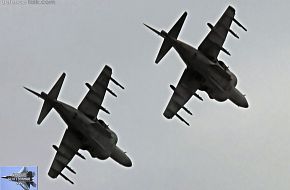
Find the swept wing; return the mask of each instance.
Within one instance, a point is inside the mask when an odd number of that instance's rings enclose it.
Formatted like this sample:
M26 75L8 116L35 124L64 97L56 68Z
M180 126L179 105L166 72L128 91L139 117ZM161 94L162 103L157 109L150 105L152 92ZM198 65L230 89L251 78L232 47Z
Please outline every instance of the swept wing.
M211 30L202 42L198 48L198 50L199 50L210 59L214 61L216 61L219 54L221 50L229 55L231 54L226 50L223 47L224 42L229 31L230 31L230 27L233 20L234 20L235 10L233 7L229 6L215 25L214 27L210 24L207 25L211 28Z

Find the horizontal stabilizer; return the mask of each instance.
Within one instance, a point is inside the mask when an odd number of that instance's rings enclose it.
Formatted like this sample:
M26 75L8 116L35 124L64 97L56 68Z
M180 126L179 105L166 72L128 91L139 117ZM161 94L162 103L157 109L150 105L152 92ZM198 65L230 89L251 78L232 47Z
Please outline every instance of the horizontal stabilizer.
M66 75L64 72L52 88L48 94L49 98L53 99L57 99L58 96L63 83Z
M180 32L186 18L187 14L187 12L184 12L183 14L173 27L171 29L168 33L169 36L173 38L177 39L178 36Z
M168 40L164 39L164 40L158 54L156 59L155 62L157 65L160 61L167 53L171 48L172 46L171 42Z
M50 111L51 110L53 106L51 104L50 100L56 100L58 96L66 75L67 74L63 73L55 84L50 91L47 96L48 98L49 100L47 100L45 99L38 119L37 124L41 124L41 123ZM44 94L43 92L42 94Z
M51 104L47 101L44 99L48 96L46 94L42 92L41 94L38 93L26 87L24 87L26 90L41 98L45 100L42 107L39 117L37 121L37 124L40 124L50 111L52 108Z
M43 99L44 99L44 101L39 117L37 121L37 124L41 124L41 123L53 107L51 103L52 103L52 101L56 100L58 96L62 85L66 74L64 73L63 73L55 84L52 88L48 94L41 92L41 94L38 93L32 90L27 88L28 87L24 87L26 90Z
M52 105L47 101L44 101L39 117L37 121L38 126L40 123L41 125L41 123L50 111L52 109Z
M163 32L163 30L160 32L155 29L151 27L146 24L144 24L145 26L157 34L163 37L164 39L164 40L158 53L157 57L155 61L155 62L157 65L160 61L167 53L171 48L172 47L172 43L171 40L174 39L176 40L181 30L183 24L187 15L187 14L185 11L183 14L175 24L170 30L167 34L164 30Z

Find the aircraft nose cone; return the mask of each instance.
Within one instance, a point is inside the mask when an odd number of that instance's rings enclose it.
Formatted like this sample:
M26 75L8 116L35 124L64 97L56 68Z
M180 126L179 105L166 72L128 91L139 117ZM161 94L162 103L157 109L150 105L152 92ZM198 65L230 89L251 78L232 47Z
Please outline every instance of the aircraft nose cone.
M9 177L5 176L0 177L6 179Z
M243 109L244 108L248 108L249 106L248 102L244 94L244 98L242 104Z
M248 108L249 106L248 102L247 101L246 99L244 106L243 104L244 109L245 108Z
M244 95L236 89L234 89L230 97L229 98L233 103L240 107L247 108L249 107L249 105L245 96L246 95Z
M124 166L129 167L133 166L132 165L132 161L128 158L128 159L124 164Z
M245 97L243 97L245 98L241 101L239 106L244 108L248 108L249 106L249 105Z

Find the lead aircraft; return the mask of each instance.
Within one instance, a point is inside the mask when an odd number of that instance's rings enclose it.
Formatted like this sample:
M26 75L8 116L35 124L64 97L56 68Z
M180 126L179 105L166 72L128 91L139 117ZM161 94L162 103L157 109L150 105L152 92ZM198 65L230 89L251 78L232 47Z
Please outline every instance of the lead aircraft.
M53 107L57 111L68 127L65 132L59 147L53 144L53 148L57 151L48 173L51 178L55 178L59 175L71 183L74 184L69 178L62 173L62 169L66 168L71 172L75 174L76 173L68 164L75 155L79 156L80 158L84 159L86 158L77 151L80 149L87 150L93 158L97 158L103 160L109 158L109 157L125 167L131 167L132 163L129 157L117 145L118 137L108 126L103 120L97 118L100 109L101 110L109 114L109 112L101 105L103 101L106 91L116 97L116 94L108 88L109 81L111 81L123 89L125 88L111 77L112 73L112 69L106 65L93 85L85 83L89 90L85 97L80 104L77 109L56 99L58 98L59 93L65 77L65 73L63 73L47 95L45 92L38 93L25 87L24 88L35 95L43 99L44 103L38 119L37 124L40 124Z
M163 114L166 118L170 119L175 116L188 125L190 124L182 118L177 112L182 108L189 114L193 114L184 106L191 97L194 96L202 101L202 97L197 94L197 90L205 91L211 99L214 99L220 102L224 101L228 99L238 106L245 108L249 106L244 94L243 94L236 88L237 82L237 78L222 61L217 59L220 51L230 55L230 54L227 50L223 48L223 44L229 31L234 37L239 38L237 34L233 32L230 28L232 22L236 23L239 27L246 31L248 30L243 26L234 18L235 14L235 10L233 7L229 6L215 25L208 23L210 31L197 49L177 39L188 12L184 12L183 14L173 27L167 32L163 30L160 32L153 28L145 24L144 25L163 38L164 38L162 45L155 61L156 64L161 60L172 47L176 50L179 55L186 65L186 67L176 87L169 85L174 92Z

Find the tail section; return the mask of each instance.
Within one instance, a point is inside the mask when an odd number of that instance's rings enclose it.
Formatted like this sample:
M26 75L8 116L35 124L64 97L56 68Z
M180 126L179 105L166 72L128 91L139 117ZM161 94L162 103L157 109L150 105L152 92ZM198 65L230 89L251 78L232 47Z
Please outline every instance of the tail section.
M53 107L52 102L52 101L57 100L57 98L59 94L61 88L65 77L66 75L64 72L52 88L48 94L41 92L41 94L38 93L32 90L25 87L24 88L35 95L43 99L44 101L39 117L37 121L37 124L41 124L41 123L48 114Z
M36 183L34 182L30 182L30 185L34 187L36 187Z
M65 77L65 73L64 72L55 84L47 95L48 99L52 100L56 100L58 96L62 85ZM41 124L41 123L43 120L45 118L52 108L52 106L50 102L45 100L38 119L37 124Z
M178 36L180 32L182 27L187 15L187 12L184 12L183 14L173 27L171 29L168 33L168 35L176 39L177 39Z
M27 174L27 176L33 178L35 176L35 172L29 171Z
M167 34L163 29L161 32L160 32L153 28L145 24L144 25L154 32L163 37L164 39L164 40L157 56L155 63L159 63L159 62L167 53L171 48L172 46L171 40L174 39L176 40L180 32L184 22L187 15L187 12L184 12L183 14L175 24L170 30Z

